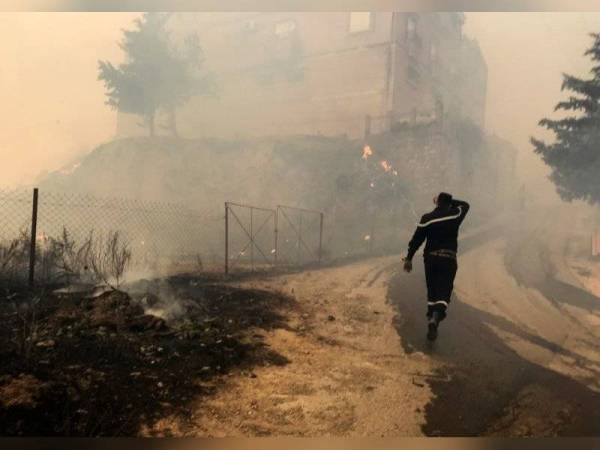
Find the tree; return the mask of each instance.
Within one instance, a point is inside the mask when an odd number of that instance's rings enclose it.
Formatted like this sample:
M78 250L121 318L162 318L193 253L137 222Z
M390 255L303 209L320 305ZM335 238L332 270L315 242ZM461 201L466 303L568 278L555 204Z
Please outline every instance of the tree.
M580 199L592 204L600 203L600 64L591 69L592 78L584 79L565 74L561 90L567 90L573 93L567 100L559 102L554 111L564 111L571 113L559 120L543 119L538 124L553 132L556 140L549 144L535 138L531 138L534 150L552 170L550 178L556 186L558 193L562 199L569 201ZM593 46L585 52L585 56L590 56L593 62L600 62L600 34L590 34L594 40Z
M155 136L155 124L157 112L161 110L167 113L169 117L168 127L173 135L177 135L176 118L176 109L193 96L214 93L215 88L212 76L203 70L202 52L196 35L187 35L178 46L174 44L166 27L170 14L166 13L146 13L134 21L135 26L133 30L124 30L122 39L119 45L125 53L125 62L115 67L110 61L99 61L99 79L105 83L107 104L118 111L140 115L151 136Z

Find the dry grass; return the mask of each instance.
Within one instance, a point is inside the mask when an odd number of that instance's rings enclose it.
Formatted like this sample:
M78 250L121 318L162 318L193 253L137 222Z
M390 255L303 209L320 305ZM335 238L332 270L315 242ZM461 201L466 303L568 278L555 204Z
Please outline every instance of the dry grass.
M105 239L100 238L91 244L91 250L89 253L89 265L97 279L106 285L114 289L118 289L125 273L131 261L131 251L128 244L122 240L118 231L109 232Z
M42 286L70 284L81 282L104 284L114 289L118 289L130 265L132 253L129 244L122 239L119 231L111 231L105 236L96 235L93 230L78 243L71 233L64 227L62 233L57 237L50 237L38 242L36 249L36 283ZM24 288L27 284L29 269L30 235L25 229L17 238L0 243L0 280L6 291L7 297L12 291Z

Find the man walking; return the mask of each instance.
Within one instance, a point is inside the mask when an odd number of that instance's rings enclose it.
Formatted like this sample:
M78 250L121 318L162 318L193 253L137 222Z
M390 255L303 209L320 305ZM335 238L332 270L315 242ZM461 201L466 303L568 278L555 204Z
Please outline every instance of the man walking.
M427 315L428 319L428 329L427 338L434 341L437 337L438 324L446 317L457 269L457 244L458 230L471 206L466 202L453 199L450 194L443 192L433 199L436 207L432 212L423 215L409 243L407 256L403 259L404 263L404 270L409 273L412 269L412 258L425 239L424 261L428 301Z

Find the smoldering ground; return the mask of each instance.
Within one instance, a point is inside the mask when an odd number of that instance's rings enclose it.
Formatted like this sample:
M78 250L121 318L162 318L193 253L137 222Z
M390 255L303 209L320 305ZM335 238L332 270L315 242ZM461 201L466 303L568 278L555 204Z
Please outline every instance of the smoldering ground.
M286 364L286 358L266 348L256 331L284 326L284 311L296 307L291 299L273 293L232 288L220 285L200 285L197 279L191 277L161 281L156 289L144 288L139 297L112 290L94 298L86 298L78 294L45 297L31 310L16 315L4 306L2 315L7 325L2 337L4 368L1 384L3 434L15 436L115 436L143 434L145 427L168 415L192 421L195 402L213 391L202 384L236 373L249 377L255 365ZM160 302L152 303L152 292L161 294ZM21 346L14 338L23 332ZM23 320L32 325L25 330Z

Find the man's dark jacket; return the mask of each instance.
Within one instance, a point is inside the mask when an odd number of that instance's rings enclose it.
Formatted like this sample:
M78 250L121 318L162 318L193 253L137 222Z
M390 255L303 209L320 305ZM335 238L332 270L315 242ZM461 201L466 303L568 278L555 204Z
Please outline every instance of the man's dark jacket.
M458 232L460 226L471 206L466 202L458 200L452 200L449 206L439 206L429 213L423 215L409 244L407 259L411 260L418 249L425 240L427 240L424 252L425 257L429 253L436 250L448 250L456 252Z

